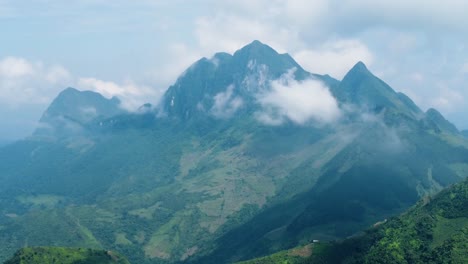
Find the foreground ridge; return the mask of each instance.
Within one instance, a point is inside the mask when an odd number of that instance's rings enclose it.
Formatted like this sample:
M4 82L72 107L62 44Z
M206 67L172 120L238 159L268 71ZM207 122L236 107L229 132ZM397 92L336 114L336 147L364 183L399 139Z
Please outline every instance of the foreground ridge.
M404 213L400 216L379 222L359 236L335 243L315 243L294 249L280 252L272 255L239 263L246 264L281 263L297 264L302 263L424 263L468 263L468 180L465 181L445 189L435 196L422 199L418 204Z

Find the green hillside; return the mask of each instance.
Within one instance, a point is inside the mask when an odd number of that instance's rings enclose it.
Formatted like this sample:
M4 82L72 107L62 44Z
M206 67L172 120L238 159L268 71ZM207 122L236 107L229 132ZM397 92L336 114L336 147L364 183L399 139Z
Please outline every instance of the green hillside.
M67 89L56 98L41 119L41 128L47 128L21 141L0 148L0 261L5 260L22 247L45 245L90 248L104 248L121 252L133 263L229 263L274 253L316 239L327 241L346 238L377 222L406 210L421 198L462 180L468 175L468 141L441 116L434 111L424 113L407 97L397 92L374 75L361 62L352 68L341 82L329 76L308 73L287 54L279 54L267 45L255 41L233 54L217 53L211 59L203 58L188 68L168 90L157 107L134 113L122 111L116 99L107 99L95 93ZM328 87L337 100L341 117L333 123L324 123L312 118L302 125L286 118L282 124L270 124L260 121L257 114L263 110L258 98L272 89L272 82L287 76L297 82L310 79Z
M401 215L379 223L361 235L336 243L317 243L311 244L291 250L284 251L265 257L243 262L243 264L288 263L388 263L468 263L468 179L461 183L450 187L442 191L434 197L426 197L415 206ZM299 255L294 252L306 252L307 254Z
M291 249L278 252L271 255L258 258L240 262L236 262L239 264L303 264L314 263L314 259L319 258L327 254L328 249L329 250L330 246L329 244L319 243L313 243Z
M46 263L50 264L54 263L61 264L129 264L129 262L121 255L115 252L109 251L80 248L47 247L29 247L18 250L11 259L7 260L4 264L42 264Z

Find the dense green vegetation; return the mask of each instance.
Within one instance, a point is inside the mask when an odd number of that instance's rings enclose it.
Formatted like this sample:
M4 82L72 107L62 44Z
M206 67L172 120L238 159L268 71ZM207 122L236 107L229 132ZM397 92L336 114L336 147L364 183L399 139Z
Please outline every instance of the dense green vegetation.
M362 235L339 242L314 244L305 246L312 249L307 256L300 258L291 253L299 249L284 251L265 257L243 262L244 264L281 263L404 263L468 263L468 179L461 183L448 188L433 197L426 197L415 206L400 216L378 223Z
M42 264L46 263L51 264L55 263L60 264L130 264L124 257L117 253L112 251L97 250L81 248L46 247L29 247L18 250L11 259L7 260L4 264Z
M137 113L126 113L118 108L116 99L109 100L97 94L68 89L59 95L43 117L40 129L31 138L0 148L0 259L5 260L21 247L43 245L108 249L121 252L134 263L228 263L273 253L318 239L324 241L348 237L376 222L401 212L423 197L461 180L468 175L468 141L435 112L423 113L409 98L396 92L358 63L341 82L330 77L307 73L288 54L280 54L260 42L255 42L232 54L218 53L211 59L203 59L191 66L165 94L160 109L147 110ZM342 119L336 124L322 124L311 121L303 126L287 121L281 125L273 126L260 122L254 114L261 109L256 98L259 92L269 88L270 81L278 78L295 67L294 76L297 80L313 78L329 86L342 108ZM216 95L227 94L232 84L232 96L242 98L243 106L229 117L213 111Z
M365 236L351 240L337 246L337 249L346 250L355 250L353 243L363 250L361 254L353 252L351 256L344 258L346 262L353 263L468 263L468 181L466 180L462 183L448 188L433 198L425 198L416 206L401 216L391 219L381 226L367 232Z

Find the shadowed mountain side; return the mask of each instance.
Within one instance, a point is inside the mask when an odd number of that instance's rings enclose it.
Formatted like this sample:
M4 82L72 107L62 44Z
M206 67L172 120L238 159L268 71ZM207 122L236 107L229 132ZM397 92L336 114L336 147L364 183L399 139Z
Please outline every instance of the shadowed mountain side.
M299 264L342 263L466 263L468 259L468 180L463 181L442 191L434 197L424 197L418 204L399 216L379 221L360 235L338 242L327 243L317 242L264 257L244 262L242 264L284 263Z

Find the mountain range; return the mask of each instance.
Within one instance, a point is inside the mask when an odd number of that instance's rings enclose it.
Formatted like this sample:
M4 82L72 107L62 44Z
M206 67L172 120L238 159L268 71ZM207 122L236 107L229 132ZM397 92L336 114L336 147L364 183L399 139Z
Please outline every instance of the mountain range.
M330 76L308 73L289 54L280 54L258 40L231 54L217 53L211 59L204 58L191 65L169 88L156 106L144 105L136 112L121 110L119 98L108 99L97 93L68 88L59 94L42 116L39 127L30 137L0 148L0 260L5 260L22 246L68 246L112 249L122 253L133 263L229 263L265 255L315 240L326 241L349 237L380 221L402 212L424 197L463 180L468 173L468 142L461 132L435 109L423 111L406 95L396 92L359 61L340 81Z

